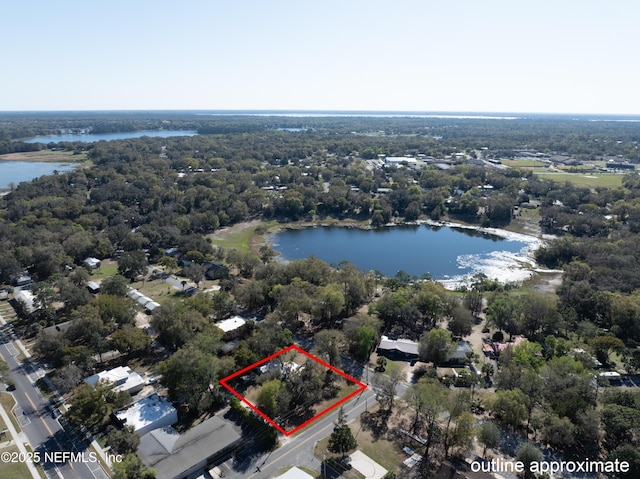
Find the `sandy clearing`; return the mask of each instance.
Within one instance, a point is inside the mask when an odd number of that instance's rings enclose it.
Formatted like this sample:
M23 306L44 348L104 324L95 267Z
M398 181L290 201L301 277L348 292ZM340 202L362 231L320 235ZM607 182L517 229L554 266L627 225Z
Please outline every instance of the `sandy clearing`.
M254 227L258 225L263 221L260 220L250 220L252 221L238 223L234 225L227 227L222 228L206 236L214 240L221 240L225 239L230 235L241 232L247 229Z

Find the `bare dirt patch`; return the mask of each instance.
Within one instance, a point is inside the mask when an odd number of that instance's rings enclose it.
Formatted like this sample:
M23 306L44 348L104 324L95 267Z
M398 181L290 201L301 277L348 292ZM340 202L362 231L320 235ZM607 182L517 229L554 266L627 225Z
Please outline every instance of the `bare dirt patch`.
M238 223L234 225L227 227L222 228L206 236L214 240L224 240L229 238L229 237L247 230L258 226L262 221L260 220L253 220L251 221Z

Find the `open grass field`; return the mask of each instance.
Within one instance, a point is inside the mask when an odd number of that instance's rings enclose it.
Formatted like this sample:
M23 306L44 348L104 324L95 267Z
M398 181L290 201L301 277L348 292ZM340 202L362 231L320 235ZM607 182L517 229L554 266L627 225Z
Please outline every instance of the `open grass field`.
M547 168L548 164L538 160L530 159L518 159L512 160L504 159L500 160L501 164L514 168L539 169Z
M255 249L256 236L260 238L256 233L257 228L265 229L277 223L273 222L264 222L257 220L241 223L219 230L207 236L213 245L223 248L234 248L244 252L247 252Z
M40 150L41 151L12 153L0 155L0 160L7 161L20 161L43 162L57 162L55 163L67 162L80 163L88 160L86 153L74 154L74 151L62 151Z
M622 185L623 175L603 173L595 174L568 173L546 172L542 172L534 171L534 174L538 175L539 177L562 183L567 182L567 181L577 186L596 187L607 187L614 188Z

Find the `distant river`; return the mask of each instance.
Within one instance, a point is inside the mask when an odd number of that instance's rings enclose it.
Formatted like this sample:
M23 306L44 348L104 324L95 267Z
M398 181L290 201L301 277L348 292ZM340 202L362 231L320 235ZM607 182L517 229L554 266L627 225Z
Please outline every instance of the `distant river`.
M139 138L144 136L165 138L179 136L196 136L198 133L192 130L161 130L159 131L145 131L91 134L93 133L55 135L45 136L22 140L26 143L33 143L68 142L93 142L126 139Z
M535 263L528 255L540 244L536 238L503 231L501 236L480 232L474 229L420 225L407 225L368 230L340 227L318 227L285 230L272 236L273 247L285 261L306 258L313 255L329 263L337 263L345 259L363 271L377 270L388 276L394 276L400 269L416 277L428 272L436 279L457 284L480 272L484 273L491 279L499 279L503 281L520 281L530 276L531 272L526 267Z

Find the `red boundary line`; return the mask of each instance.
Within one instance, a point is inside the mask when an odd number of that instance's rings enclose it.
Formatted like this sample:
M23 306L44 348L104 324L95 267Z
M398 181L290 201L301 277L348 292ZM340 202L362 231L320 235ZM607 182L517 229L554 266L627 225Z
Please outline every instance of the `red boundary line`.
M219 383L228 390L279 431L286 436L293 434L317 419L366 389L367 385L350 376L297 346L292 345L236 372L220 380ZM290 431L285 430L229 385L228 381L245 373L264 363L269 361L291 350L295 350L320 364L359 386L358 389L350 394Z

